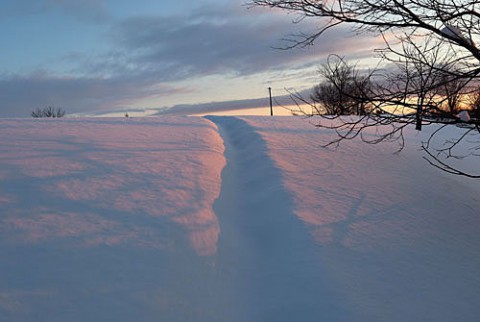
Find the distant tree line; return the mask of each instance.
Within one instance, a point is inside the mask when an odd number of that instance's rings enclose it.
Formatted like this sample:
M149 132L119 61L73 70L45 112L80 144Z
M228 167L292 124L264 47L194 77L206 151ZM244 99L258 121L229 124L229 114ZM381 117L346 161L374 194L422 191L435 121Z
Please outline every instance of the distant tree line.
M302 114L311 113L318 115L336 116L347 115L361 115L388 113L404 117L409 114L418 116L419 121L431 119L445 119L456 120L461 111L466 111L470 120L480 120L480 84L472 84L468 86L461 80L453 77L443 66L433 71L409 70L403 70L404 74L391 74L388 83L375 82L373 74L361 74L356 66L346 61L342 57L335 55L330 55L328 62L320 67L319 72L322 81L312 89L308 106L313 107L309 113L302 109ZM413 94L404 97L400 104L384 100L384 94L388 91L394 91L398 94L399 83L403 86L409 86ZM421 113L419 113L418 106L423 106ZM421 122L416 128L421 130ZM431 86L435 83L441 83L437 86ZM391 112L397 107L397 112Z
M60 118L64 116L65 115L65 111L64 110L60 108L56 108L51 106L48 106L44 108L37 108L31 112L31 116L34 118Z

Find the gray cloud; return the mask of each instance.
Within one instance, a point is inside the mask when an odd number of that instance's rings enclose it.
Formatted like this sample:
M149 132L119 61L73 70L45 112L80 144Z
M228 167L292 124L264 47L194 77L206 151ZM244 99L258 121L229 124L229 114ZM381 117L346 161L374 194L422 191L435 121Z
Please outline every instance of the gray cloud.
M119 108L146 97L154 95L181 93L184 89L176 89L167 85L157 86L153 90L148 82L133 81L127 78L112 78L108 79L92 78L62 78L45 75L29 75L27 76L13 76L0 80L0 101L2 105L1 116L6 117L27 117L34 108L51 105L64 108L68 113L109 111L115 107Z
M106 6L106 0L84 0L80 1L76 0L44 0L40 1L36 0L2 0L2 7L0 13L0 18L5 17L17 17L27 15L33 15L42 14L54 11L60 11L65 14L84 20L99 22L104 22L109 16Z
M262 98L252 99L239 100L225 101L213 102L194 104L180 104L167 108L161 110L155 115L179 115L200 114L204 114L216 112L220 112L234 110L240 110L245 109L258 108L268 106L269 102L268 99Z
M355 52L372 45L373 40L359 37L351 37L347 30L339 28L324 35L315 46L307 49L278 50L271 47L282 46L281 38L301 30L311 30L316 27L311 20L297 26L291 23L291 17L262 10L248 10L234 1L228 5L215 7L206 6L179 16L163 16L157 15L133 17L122 21L109 21L111 31L107 40L111 42L111 51L94 57L76 53L69 56L77 66L72 72L70 77L58 77L51 71L41 74L11 75L0 77L0 100L2 104L0 116L27 116L33 108L51 104L66 108L70 112L90 112L111 109L115 107L135 104L138 100L155 95L169 95L184 91L168 85L175 81L185 81L210 75L224 75L228 77L242 77L274 72L279 78L287 70L298 70L300 75L303 68L319 65L328 54ZM59 10L91 18L106 16L104 1L47 0L31 7L27 6L41 2L22 0L6 0L11 12L29 8L32 13L36 10ZM175 110L193 107L179 104ZM237 107L237 101L228 106Z
M269 15L246 10L244 7L230 7L222 7L222 9L194 11L189 15L174 17L137 17L123 21L114 33L114 39L124 51L129 66L135 66L135 70L147 70L162 74L164 80L174 80L189 77L216 74L227 74L239 76L251 75L267 71L289 68L301 68L313 63L317 63L330 53L343 52L368 46L368 40L357 37L351 37L346 29L339 28L334 32L327 33L314 48L283 50L275 49L271 47L282 47L281 38L292 33L292 29L299 28L313 30L314 24L306 22L302 25L293 25L288 17L281 15Z
M205 114L217 112L221 112L235 110L239 110L269 107L269 99L266 97L264 98L224 101L213 102L194 104L181 104L162 109L155 115L177 115L200 114ZM294 105L295 101L288 95L274 96L274 105L276 108L285 106ZM295 94L308 99L311 93L310 89L295 93Z

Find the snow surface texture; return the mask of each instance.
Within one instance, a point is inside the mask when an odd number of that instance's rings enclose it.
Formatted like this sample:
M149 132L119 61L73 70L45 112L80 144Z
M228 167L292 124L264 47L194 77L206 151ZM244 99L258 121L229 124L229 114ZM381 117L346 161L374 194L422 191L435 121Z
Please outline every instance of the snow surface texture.
M392 154L397 147L381 145L366 145L355 141L345 142L336 152L319 149L317 144L325 140L328 132L305 126L303 120L288 118L251 118L246 120L266 140L270 156L281 170L286 188L293 195L295 213L307 226L321 249L319 253L332 285L344 296L345 310L350 310L350 321L475 321L480 315L480 279L478 272L480 265L480 240L479 236L480 212L479 183L465 185L460 178L446 174L426 165L418 150L418 139L413 139L414 133L407 133L407 148L399 155Z
M415 133L407 133L407 150L394 156L395 147L388 145L369 146L351 140L334 152L319 148L319 143L329 139L330 134L294 117L163 117L159 118L31 120L0 120L0 269L0 321L446 321L476 321L480 313L480 233L480 183L445 174L429 166L421 158Z

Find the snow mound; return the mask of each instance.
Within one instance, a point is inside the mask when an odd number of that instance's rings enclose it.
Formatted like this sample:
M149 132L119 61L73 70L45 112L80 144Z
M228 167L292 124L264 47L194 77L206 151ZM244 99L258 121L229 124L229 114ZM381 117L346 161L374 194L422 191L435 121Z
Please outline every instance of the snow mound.
M158 321L159 316L169 320L184 320L198 309L199 296L188 290L203 271L211 269L206 260L216 254L220 227L212 207L221 190L221 171L225 164L223 143L214 124L202 118L171 117L165 118L134 119L0 120L0 134L3 139L0 146L0 248L2 253L0 287L0 314L2 321ZM184 308L190 306L192 310L175 318Z
M406 132L407 148L399 155L394 154L396 147L389 144L371 146L355 141L345 142L336 152L321 148L320 143L331 139L331 133L316 128L308 121L295 117L163 117L149 118L28 120L0 119L0 252L0 315L2 321L268 321L475 321L480 314L480 278L477 273L480 266L480 182L444 174L428 165L417 148L421 137L415 132ZM469 160L464 165L479 168Z
M332 138L330 132L313 127L309 120L289 117L265 118L242 118L262 135L267 144L270 156L281 171L284 184L293 198L295 215L304 222L321 250L320 256L343 297L344 309L352 312L351 321L474 321L480 314L478 306L480 283L478 272L480 265L480 241L478 230L480 223L480 182L464 182L458 177L446 174L428 165L418 150L420 139L416 132L406 132L407 148L399 154L394 154L396 147L390 144L368 145L355 140L345 142L335 151L329 151L319 146Z

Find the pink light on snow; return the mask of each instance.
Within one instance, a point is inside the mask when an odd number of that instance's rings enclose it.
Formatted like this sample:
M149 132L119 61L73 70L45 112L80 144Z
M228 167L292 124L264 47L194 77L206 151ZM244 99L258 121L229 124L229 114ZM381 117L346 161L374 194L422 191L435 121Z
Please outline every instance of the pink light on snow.
M181 229L194 250L201 255L212 255L216 254L219 231L219 223L211 207L221 191L221 172L225 164L223 153L223 143L213 123L202 118L169 117L141 119L66 119L49 122L35 121L22 122L10 121L0 131L3 136L16 137L15 144L7 146L0 146L0 165L5 164L12 169L9 180L16 180L21 184L29 187L35 195L27 198L34 198L42 210L38 216L25 212L18 218L5 218L4 222L15 228L25 242L37 242L55 238L81 238L86 245L117 245L126 241L147 247L161 247L170 243L162 233L151 228L152 224L174 225ZM131 226L118 225L116 216L131 216ZM55 199L57 206L42 202L42 195Z
M416 152L416 144L412 143L399 155L395 154L397 145L370 145L357 141L346 141L335 151L322 148L321 145L332 139L332 133L316 128L306 120L299 118L284 118L278 117L274 119L264 118L244 118L247 122L254 126L267 142L268 153L283 174L283 181L292 198L295 215L309 226L313 237L319 244L326 245L335 244L354 249L369 249L383 245L386 241L396 240L395 246L409 242L413 239L421 239L432 233L427 218L432 218L429 203L432 197L423 189L419 188L418 181L429 182L443 179L430 167L426 166ZM436 198L435 204L444 203L448 208L448 201ZM420 166L426 170L420 172L416 167ZM446 195L456 193L450 190ZM410 134L406 133L407 139Z

